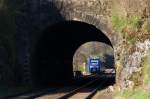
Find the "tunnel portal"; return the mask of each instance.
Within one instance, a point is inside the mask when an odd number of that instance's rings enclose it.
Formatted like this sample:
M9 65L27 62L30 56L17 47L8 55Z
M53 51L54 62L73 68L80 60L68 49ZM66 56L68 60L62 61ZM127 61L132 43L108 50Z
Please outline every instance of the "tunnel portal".
M45 31L42 32L42 34L35 47L35 50L33 55L32 68L33 76L36 84L42 84L46 85L54 82L59 82L68 81L72 80L73 76L73 68L72 64L73 60L73 56L78 47L87 42L94 41L104 42L112 47L112 45L110 41L107 36L94 26L93 25L82 22L76 21L62 21L64 22L60 22L48 27Z

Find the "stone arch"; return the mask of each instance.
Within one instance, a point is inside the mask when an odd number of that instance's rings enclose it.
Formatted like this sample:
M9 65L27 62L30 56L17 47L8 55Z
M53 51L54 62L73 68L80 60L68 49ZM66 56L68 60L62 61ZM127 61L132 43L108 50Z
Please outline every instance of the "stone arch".
M42 35L42 31L46 28L62 21L69 21L73 20L75 21L84 22L88 24L92 25L103 32L110 40L111 41L114 48L114 50L118 40L118 38L119 36L109 28L108 22L105 20L106 16L103 16L97 13L93 14L74 10L73 5L65 6L69 3L76 0L67 1L65 0L42 0L33 2L32 0L31 1L29 5L31 6L24 12L27 14L19 15L22 18L16 23L19 23L17 27L18 27L18 36L20 35L20 41L18 39L18 41L20 46L22 47L18 46L18 50L19 50L24 53L19 53L22 58L22 59L18 61L25 60L29 60L29 62L32 61L32 53L34 53L34 49L36 44L38 40L41 36ZM23 67L25 71L23 72L22 72L24 76L21 78L26 78L30 80L29 78L31 77L30 73L31 68L31 64L27 64L30 66L27 66L20 62ZM23 50L28 47L30 49L26 51L23 51ZM30 53L29 57L26 57L26 58L23 56L28 56L29 52ZM22 46L23 44L24 43L28 46ZM26 20L27 18L27 21L24 21L24 16ZM19 24L23 22L25 24ZM26 79L24 82L26 83ZM20 42L22 40L24 41ZM25 72L27 71L28 69L28 72ZM32 8L33 6L33 10Z
M81 45L89 41L96 41L103 42L113 47L110 40L109 39L103 32L98 29L93 25L80 21L66 21L59 22L53 25L51 25L44 31L43 32L40 39L37 42L33 56L32 66L32 71L35 82L38 82L42 84L51 82L56 81L58 82L66 80L71 80L73 77L73 69L72 62L73 56L77 48ZM40 76L40 80L39 82L39 78Z
M82 7L81 6L83 5L81 4L82 5L78 4L81 3L85 2L87 3L90 2L85 0L81 1L78 1L80 2L73 0L68 0L70 1L62 0L49 0L49 2L53 2L53 3L57 8L62 16L63 16L65 20L72 20L84 22L89 24L93 25L104 33L111 41L114 47L115 46L116 46L118 42L116 42L120 39L120 35L118 34L114 31L113 31L110 20L109 21L108 16L106 16L99 12L93 13L91 13L95 11L93 10L90 12L86 12L88 11L83 12L84 10L85 8L86 10L86 5L85 5ZM75 9L76 6L81 8L77 9ZM97 3L98 2L94 1L90 0L93 2Z
M121 38L119 34L118 34L114 31L113 30L110 24L105 18L105 16L95 15L89 15L85 13L77 12L69 12L66 14L61 15L65 17L65 20L71 20L83 22L90 24L94 26L100 30L109 38L113 45L114 46L116 46L118 42L119 39Z

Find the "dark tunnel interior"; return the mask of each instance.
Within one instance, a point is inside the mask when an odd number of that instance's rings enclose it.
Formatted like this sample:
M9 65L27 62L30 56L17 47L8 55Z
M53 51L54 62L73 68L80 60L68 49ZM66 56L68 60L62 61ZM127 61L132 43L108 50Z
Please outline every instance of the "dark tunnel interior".
M42 32L42 35L38 41L36 45L35 51L34 51L32 64L33 76L35 80L36 84L45 85L52 83L56 83L57 82L61 83L67 81L71 81L73 78L73 65L72 67L73 56L77 48L81 45L87 42L92 41L96 41L103 42L111 46L112 46L111 42L110 41L106 35L104 34L94 26L83 22L75 21L62 21L64 22L60 22L48 27L45 31Z

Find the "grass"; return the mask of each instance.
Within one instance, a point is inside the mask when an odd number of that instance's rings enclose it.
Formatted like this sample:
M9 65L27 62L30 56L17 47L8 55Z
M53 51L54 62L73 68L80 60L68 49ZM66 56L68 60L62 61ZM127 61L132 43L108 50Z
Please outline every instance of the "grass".
M150 33L150 19L146 21L144 25L144 30L146 30L146 32Z
M141 22L141 17L137 16L126 17L126 16L113 15L112 18L112 22L114 29L118 32L123 33L124 38L126 38L129 42L129 43L133 44L137 39L135 36L137 31L138 31L141 26L140 24Z
M84 66L80 65L82 66L79 66L79 70L82 72L85 72L85 70Z
M129 28L133 30L133 31L137 31L137 29L141 27L140 26L141 17L135 16L128 17L116 15L113 15L112 18L112 23L114 27L116 30L121 32L124 28Z
M150 64L149 66L150 62L150 50L147 56L148 57L145 57L143 64L143 71L144 81L144 85L147 85L149 83L150 79L150 70L149 72L150 68Z
M144 92L139 90L139 91L135 93L132 97L132 99L150 99L150 92L148 93L144 93Z
M118 31L122 31L124 27L125 28L127 25L127 18L122 16L113 15L112 17L112 21L114 28Z
M116 94L114 99L150 99L150 92L145 93L147 92L145 92L140 88L133 90L127 90L121 93L122 92L119 92Z

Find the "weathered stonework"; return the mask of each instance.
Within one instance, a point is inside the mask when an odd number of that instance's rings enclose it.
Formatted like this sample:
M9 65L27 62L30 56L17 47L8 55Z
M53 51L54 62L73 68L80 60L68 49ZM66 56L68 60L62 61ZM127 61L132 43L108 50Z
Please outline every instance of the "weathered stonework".
M83 0L79 1L73 0L69 1L63 0L56 0L54 3L60 11L61 15L65 17L66 20L75 20L80 21L91 24L95 26L99 29L103 31L108 37L112 42L113 45L117 44L118 39L119 37L117 36L119 35L114 32L113 31L111 26L111 22L109 21L111 21L109 17L110 17L110 10L111 8L109 4L110 3L112 2L109 0L103 1L103 0L98 1L92 0ZM101 8L104 7L107 6L107 8ZM96 7L98 8L95 8ZM106 13L103 13L104 12Z
M126 85L125 86L126 81L130 83L131 83L128 79L128 75L127 75L123 77L122 75L127 74L129 74L135 70L139 70L139 68L134 69L132 66L138 65L133 63L132 59L133 60L139 62L138 66L140 63L141 58L136 57L138 56L142 56L141 53L138 53L134 50L132 48L138 48L136 47L130 46L122 35L122 34L115 31L112 25L111 18L112 14L118 14L122 16L130 16L134 15L138 16L142 16L142 22L145 21L145 18L148 18L150 13L149 9L149 5L147 5L141 0L132 0L134 1L126 0L121 0L117 0L114 2L113 0L24 0L19 3L19 5L20 5L16 12L17 12L15 16L16 24L16 31L17 53L17 63L18 63L17 67L18 67L20 71L15 74L21 76L21 80L25 83L32 83L31 79L31 69L30 65L31 59L31 55L34 50L35 45L37 41L40 37L41 36L41 32L47 28L47 27L55 24L59 22L72 20L79 21L94 25L97 29L101 30L110 40L113 46L114 50L115 64L117 72L117 76L116 78L117 82L121 87L125 87ZM144 30L140 30L141 35L141 38L145 38L149 39L149 36L145 36L144 34L142 34ZM145 31L148 33L145 35L149 35L149 31ZM116 2L117 2L116 6L114 6L115 2ZM133 50L130 54L131 49ZM132 5L135 3L134 7ZM143 35L146 37L142 37ZM138 44L140 43L135 42Z
M30 66L29 68L30 62L30 54L34 49L34 44L36 43L36 39L41 36L40 32L44 30L47 26L52 25L59 22L67 20L74 20L83 22L94 25L96 27L102 31L110 40L116 53L116 48L117 44L119 44L121 40L121 35L119 35L112 30L111 21L109 17L110 17L110 8L111 8L109 4L111 4L110 0L105 1L87 0L75 1L77 0L66 1L68 0L41 0L37 1L33 0L28 0L24 2L23 1L24 5L19 11L16 18L17 28L17 39L18 44L17 44L19 52L18 53L19 65L23 66L22 69L26 73L21 75L26 76L23 80L25 82L30 81Z

